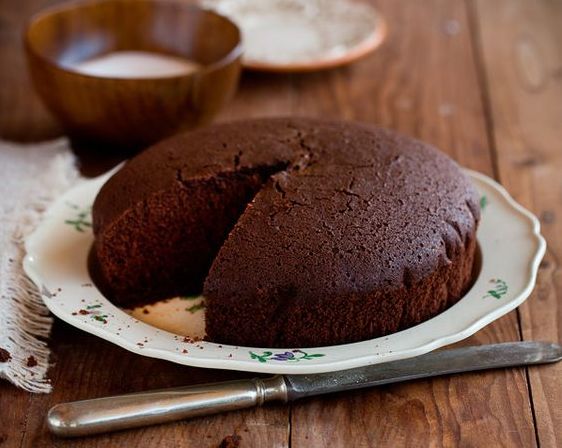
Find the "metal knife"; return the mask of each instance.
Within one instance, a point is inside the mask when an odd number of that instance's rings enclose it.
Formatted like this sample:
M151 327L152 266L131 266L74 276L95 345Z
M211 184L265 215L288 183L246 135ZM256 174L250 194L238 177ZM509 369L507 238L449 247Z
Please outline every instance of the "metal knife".
M558 344L539 342L517 342L467 347L433 352L413 358L329 373L305 375L278 375L267 378L258 378L151 391L59 404L50 409L47 418L48 427L56 435L68 437L83 436L167 422L257 406L272 401L287 402L306 397L456 373L507 367L557 362L562 359L562 347Z

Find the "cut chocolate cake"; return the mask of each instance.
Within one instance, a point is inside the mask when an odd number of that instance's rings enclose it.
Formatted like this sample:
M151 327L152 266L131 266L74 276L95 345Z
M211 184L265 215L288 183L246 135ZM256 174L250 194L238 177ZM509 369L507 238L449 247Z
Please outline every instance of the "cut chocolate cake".
M480 214L475 188L452 160L427 144L378 127L298 118L257 120L218 125L168 139L132 159L103 186L93 206L95 242L89 259L92 276L104 294L120 306L132 306L174 296L203 292L206 299L206 331L210 341L255 346L313 346L353 342L391 333L430 318L456 302L469 286L476 244L475 234Z

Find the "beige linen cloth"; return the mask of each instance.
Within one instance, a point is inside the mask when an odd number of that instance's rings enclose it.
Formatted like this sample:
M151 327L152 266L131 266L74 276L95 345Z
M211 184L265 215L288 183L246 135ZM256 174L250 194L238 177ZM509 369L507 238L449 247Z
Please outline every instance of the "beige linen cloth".
M6 379L19 387L31 392L46 393L52 389L47 376L50 352L47 343L52 324L52 320L36 288L22 270L22 261L25 254L23 241L34 230L51 201L72 185L79 177L68 143L65 139L30 145L21 145L0 141L0 378Z

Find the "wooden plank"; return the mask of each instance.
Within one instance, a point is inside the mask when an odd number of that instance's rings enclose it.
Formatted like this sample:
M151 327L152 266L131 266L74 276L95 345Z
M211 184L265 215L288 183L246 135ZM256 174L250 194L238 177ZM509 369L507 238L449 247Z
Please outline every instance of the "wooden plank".
M1 424L0 431L0 447L5 448L19 447L25 432L26 422L27 418L26 413L32 394L28 394L16 389L5 381L0 381L0 420Z
M46 6L55 2L47 0L27 0L19 2L15 2L8 0L0 0L0 59L2 66L0 70L0 138L19 141L38 141L53 138L61 134L59 126L34 93L27 71L22 38L25 22L30 16Z
M68 326L57 319L50 345L53 350L53 367L50 372L54 390L51 395L32 395L16 389L5 382L0 382L0 447L29 447L58 446L81 447L112 446L136 446L149 447L170 446L187 447L218 446L225 436L237 433L242 437L243 446L287 447L289 437L289 408L280 405L132 431L78 440L63 440L52 437L47 431L44 418L50 406L65 401L160 388L225 380L249 376L253 374L183 367L159 360L140 357ZM2 65L0 72L0 138L24 141L46 139L61 133L56 124L35 97L29 83L21 46L21 30L29 15L46 5L63 1L33 0L14 2L0 0L0 58ZM281 78L276 82L257 75L248 77L251 85L244 84L242 88L254 92L252 102L244 103L250 97L244 96L232 104L232 112L243 117L253 116L255 109L273 115L290 113L290 102L283 103L284 94L291 91L290 80ZM80 154L85 173L96 174L100 167L114 163L114 158L100 155Z
M376 2L391 24L389 40L375 56L348 68L305 76L245 74L239 94L221 116L220 120L292 113L375 122L404 131L436 144L466 166L491 174L493 165L490 154L466 15L462 1L396 2L386 0ZM513 446L534 446L534 435L524 370L514 369L509 371L459 376L305 401L293 407L291 421L293 446L349 446L352 440L355 446L445 445L496 446L501 442ZM57 362L53 370L55 393L50 396L33 396L11 389L7 402L15 408L7 430L15 446L55 446L115 446L136 444L142 446L216 446L224 436L239 431L244 446L287 446L289 434L287 407L275 407L238 413L72 442L55 440L46 433L43 421L46 410L53 403L108 394L231 378L237 375L231 373L187 368L133 355L91 336L69 328L58 322L52 342ZM519 339L516 314L512 313L476 335L468 344ZM0 116L0 134L12 128L23 138L31 122L19 114L16 121L4 114ZM0 8L9 21L23 20L25 11L17 15L15 4ZM32 122L33 129L54 129L46 119ZM0 83L1 105L10 92ZM0 401L9 386L0 384ZM31 101L23 93L22 101Z
M464 2L435 0L423 2L382 0L375 2L388 21L390 34L387 41L375 55L348 68L312 77L297 77L293 81L299 93L295 111L308 115L341 117L377 123L397 129L433 143L453 156L463 165L488 174L493 174L493 168L467 14ZM308 400L293 406L291 424L291 446L296 448L314 445L335 447L356 446L499 446L535 446L534 428L524 370L513 370L464 375ZM465 342L476 344L520 339L516 313L511 313Z
M46 0L29 0L15 3L8 0L0 0L0 138L19 141L30 141L51 138L60 134L59 128L33 93L26 71L22 43L22 34L24 23L27 17L49 2ZM20 447L25 436L29 416L28 409L34 396L17 389L4 381L0 381L0 447L5 448Z
M479 0L474 3L479 30L486 82L500 179L515 198L539 216L548 245L547 254L542 264L536 291L521 308L522 332L524 339L561 341L562 311L560 292L562 288L562 274L560 262L562 258L562 95L562 1L497 0L493 2ZM545 447L562 446L562 364L528 369L539 444Z
M286 447L288 443L288 408L282 405L259 408L233 413L87 438L65 440L54 437L48 433L45 423L46 413L50 406L60 402L154 389L256 376L248 373L192 368L133 354L58 321L53 335L54 367L51 374L54 389L51 395L31 395L12 389L9 406L24 410L26 418L18 417L13 419L14 424L20 426L19 431L8 430L9 436L17 440L19 446L33 448L42 446L73 447L139 446L146 447L175 446L188 448L206 446L217 447L226 436L236 433L241 436L245 446L263 446ZM22 403L25 398L30 403Z

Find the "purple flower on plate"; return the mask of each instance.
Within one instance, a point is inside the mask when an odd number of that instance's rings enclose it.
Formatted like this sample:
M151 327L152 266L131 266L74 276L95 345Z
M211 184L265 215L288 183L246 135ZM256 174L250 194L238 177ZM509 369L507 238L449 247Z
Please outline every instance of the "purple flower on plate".
M292 360L295 356L293 352L285 352L283 353L275 353L271 359L274 360L279 361L283 361Z
M310 360L321 357L325 356L325 354L310 354L304 351L297 349L293 349L295 350L290 351L275 353L271 351L265 351L261 354L255 353L251 351L249 352L251 359L255 359L261 363L265 363L269 361L283 361L281 362L292 361L297 362L301 360Z

